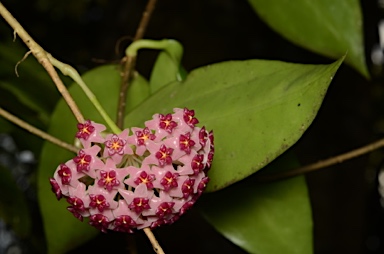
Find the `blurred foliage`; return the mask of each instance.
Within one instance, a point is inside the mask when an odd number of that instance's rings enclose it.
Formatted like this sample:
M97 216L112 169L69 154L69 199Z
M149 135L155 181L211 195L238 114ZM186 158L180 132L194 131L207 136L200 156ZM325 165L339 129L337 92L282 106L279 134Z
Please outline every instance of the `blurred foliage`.
M0 209L0 217L6 221L13 229L18 236L22 238L26 238L30 236L31 232L31 215L24 194L17 185L14 179L9 170L0 165L0 207L3 209Z

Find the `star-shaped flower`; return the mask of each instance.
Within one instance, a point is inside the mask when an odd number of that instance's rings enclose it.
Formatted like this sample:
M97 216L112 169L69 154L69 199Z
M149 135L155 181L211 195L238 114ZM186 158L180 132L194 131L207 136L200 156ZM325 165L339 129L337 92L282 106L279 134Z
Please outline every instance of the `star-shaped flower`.
M108 158L106 162L106 163L102 169L98 171L97 180L97 182L98 186L102 187L109 191L109 193L112 189L116 190L123 187L123 183L124 179L129 173L128 169L126 168L116 168L115 163L112 159Z
M105 144L105 148L103 154L104 157L111 157L116 164L120 163L124 155L132 155L133 151L129 143L127 142L129 131L130 130L126 129L119 134L118 135L114 134L110 134L106 136L104 144Z
M143 164L140 168L132 166L127 167L127 171L129 172L129 178L128 178L123 182L126 184L132 187L136 187L140 184L142 183L146 184L146 185L148 189L154 189L153 182L155 179L155 175L152 173L151 168L148 164Z
M81 142L84 148L86 148L90 147L91 143L103 143L105 139L101 136L101 132L105 130L106 128L104 125L96 123L92 121L88 120L87 119L84 123L80 123L77 125L78 131L76 134L76 136Z

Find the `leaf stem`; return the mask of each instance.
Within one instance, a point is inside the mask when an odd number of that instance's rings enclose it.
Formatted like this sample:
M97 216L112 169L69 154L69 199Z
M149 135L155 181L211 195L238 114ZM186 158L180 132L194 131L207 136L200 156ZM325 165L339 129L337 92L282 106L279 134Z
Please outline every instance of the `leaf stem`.
M144 48L149 49L159 49L167 51L172 58L178 63L180 62L183 52L183 49L181 45L178 41L171 39L155 40L144 39L133 42L129 45L126 50L126 55L132 57L136 57L139 50Z
M269 174L261 175L257 177L258 181L266 182L279 180L311 172L320 169L334 165L360 156L371 152L380 148L384 147L384 139L381 139L364 146L336 156L310 164L288 171L280 173L273 174Z
M14 30L14 35L18 35L23 41L41 65L44 67L55 84L58 90L62 95L68 105L73 113L78 122L84 123L84 118L76 104L61 80L52 64L51 63L48 58L47 53L40 45L36 43L33 39L25 30L20 24L4 6L0 1L0 14L6 21Z
M125 56L122 61L123 65L122 78L119 96L116 122L118 127L122 129L124 124L124 119L126 103L127 93L129 85L130 80L133 73L136 61L136 57L128 56ZM157 0L149 0L144 11L133 41L139 40L143 37L151 16L154 10Z
M9 121L22 128L37 136L54 144L68 150L72 152L77 153L79 149L74 146L67 143L52 136L47 133L42 131L22 120L11 114L0 107L0 115Z
M120 133L121 131L114 122L109 116L101 105L97 98L85 83L77 71L71 66L60 61L59 61L50 54L46 54L51 63L57 68L65 75L70 77L79 85L86 95L91 102L95 107L99 113L103 118L113 133Z
M147 236L151 243L155 252L158 254L165 254L165 253L159 244L155 237L150 228L144 228L143 230Z

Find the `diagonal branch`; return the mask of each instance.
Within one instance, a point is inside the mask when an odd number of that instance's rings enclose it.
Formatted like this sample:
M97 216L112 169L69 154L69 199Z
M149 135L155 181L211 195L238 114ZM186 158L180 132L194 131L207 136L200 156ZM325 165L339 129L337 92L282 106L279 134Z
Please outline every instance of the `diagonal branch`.
M76 104L61 80L52 64L51 63L48 58L47 53L40 45L36 43L33 39L25 30L20 24L4 6L0 1L0 14L13 29L14 31L14 35L18 35L23 41L38 61L46 70L60 92L73 113L78 122L84 122L84 118Z
M74 146L67 143L57 138L52 136L47 133L42 131L11 114L0 107L0 116L4 117L4 118L18 126L41 138L61 147L70 151L77 153L79 149Z
M380 148L384 147L384 139L381 139L374 142L364 146L348 152L332 157L328 159L319 161L315 163L284 172L273 174L258 175L257 179L259 181L265 182L268 181L274 181L283 179L303 174L327 167L352 159L371 152Z
M119 96L117 112L117 122L116 120L117 126L121 129L123 129L123 124L125 112L127 92L129 85L130 79L133 73L136 61L136 57L132 56L127 56L123 58L123 65L124 63L122 74L122 78ZM140 40L143 36L152 14L156 4L157 0L149 0L146 7L145 11L144 11L139 25L134 38L133 41Z

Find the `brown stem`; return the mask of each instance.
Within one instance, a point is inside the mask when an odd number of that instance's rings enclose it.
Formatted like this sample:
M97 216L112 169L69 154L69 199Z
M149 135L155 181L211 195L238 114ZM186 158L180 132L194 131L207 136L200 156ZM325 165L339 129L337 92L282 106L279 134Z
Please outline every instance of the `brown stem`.
M159 244L155 237L150 229L151 228L144 228L143 230L147 236L151 243L155 252L158 254L165 254L165 253Z
M116 122L118 127L123 130L126 102L127 92L129 85L130 79L134 70L135 65L136 61L136 57L127 56L123 58L123 63L124 65L122 73L122 78L119 96L117 114L117 118ZM139 25L136 31L135 37L134 37L133 41L139 40L143 37L151 16L155 7L157 0L149 0L146 7L145 11L144 11Z
M4 6L0 1L0 14L6 21L14 30L14 34L19 36L30 50L35 57L38 61L46 70L60 92L73 113L78 122L84 122L84 118L81 113L79 109L66 88L57 73L47 56L47 52L38 44L32 38L12 15Z
M261 175L257 177L258 180L263 182L266 181L272 181L279 180L299 175L307 173L343 162L371 152L380 148L384 146L384 138L374 142L367 145L351 151L332 157L328 159L319 161L315 163L311 164L288 171L280 173L265 175Z
M6 111L0 107L0 116L1 116L18 126L41 138L61 147L66 149L75 153L77 153L79 149L67 143L52 136L47 133L42 131L27 123Z

